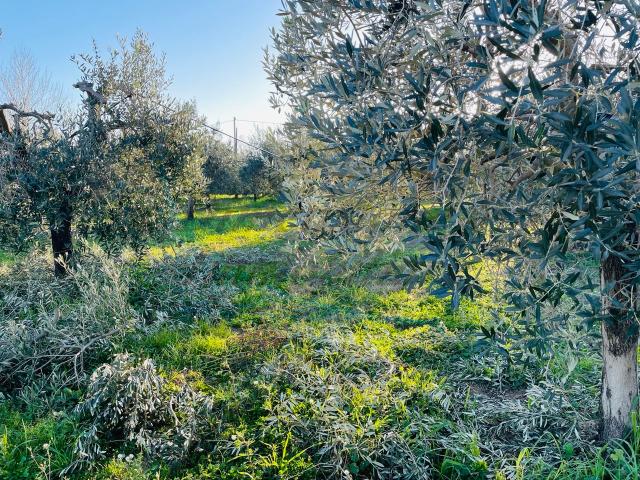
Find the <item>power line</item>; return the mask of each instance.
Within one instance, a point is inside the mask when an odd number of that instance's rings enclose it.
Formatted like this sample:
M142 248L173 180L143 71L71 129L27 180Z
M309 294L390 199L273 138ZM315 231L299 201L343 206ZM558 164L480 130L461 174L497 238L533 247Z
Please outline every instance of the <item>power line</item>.
M237 131L235 128L235 123L236 119L234 118L234 135L231 135L217 128L210 125L203 121L197 122L200 125L212 131L227 137L233 139L237 147L237 141L249 147L260 151L278 159L284 160L282 157L262 147L250 143L238 138L237 135ZM174 114L176 114L177 110L171 106L165 105L154 99L137 93L129 93L128 97L135 95L150 101L157 106L165 109Z
M260 151L267 154L279 159L284 160L282 157L264 148L250 143L240 139L235 135L231 135L202 121L197 123L212 131L220 134L234 140L234 142L239 142L247 146ZM161 107L173 113L177 113L176 109L166 105L164 105L157 101L150 98L146 98L157 106ZM139 93L135 95L141 96Z
M281 122L264 121L256 120L248 120L238 119L237 121L239 122L256 123L264 124L279 125L281 126L285 124Z
M199 123L205 127L217 133L219 133L229 138L234 140L252 148L259 150L272 156L282 159L281 157L270 151L260 146L254 145L239 138L237 136L231 135L223 131L209 125L203 122Z
M234 117L233 122L233 126L234 146L234 153L235 161L237 161L238 145L238 133L236 123L236 117Z
M236 119L235 121L238 122L255 123L264 124L279 125L281 126L286 124L279 122L264 121L258 120L254 120ZM234 120L228 120L220 122L220 124L230 123L234 121Z

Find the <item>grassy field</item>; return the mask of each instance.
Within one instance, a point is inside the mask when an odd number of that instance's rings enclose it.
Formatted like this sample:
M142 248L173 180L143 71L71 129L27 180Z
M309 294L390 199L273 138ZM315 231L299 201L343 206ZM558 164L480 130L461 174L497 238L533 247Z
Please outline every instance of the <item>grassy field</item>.
M606 451L595 445L599 359L585 352L577 362L568 352L543 361L531 358L527 367L510 364L496 351L478 341L479 327L489 323L495 304L489 296L466 302L455 313L445 301L420 291L409 293L383 275L394 256L384 256L351 279L339 280L324 271L294 269L283 247L295 232L277 211L280 206L273 200L228 199L218 199L211 211L198 211L195 221L180 220L179 244L153 247L149 259L133 269L130 291L153 292L127 297L137 312L154 297L154 312L179 319L130 331L97 356L91 369L125 351L135 360L151 359L169 394L189 386L192 397L210 405L204 420L191 424L200 445L178 461L166 461L168 450L149 449L123 433L124 423L101 436L99 460L68 475L73 478L126 480L165 478L185 479L440 478L554 479L637 478L637 439ZM88 394L86 382L54 388L35 382L0 398L0 479L58 478L60 471L75 460L74 445L92 423L74 408ZM220 289L206 295L230 295L230 305L207 309L207 297L192 296L191 273L173 283L172 269L182 273L180 262L189 257L191 270L213 262L217 269L207 282L219 284ZM160 436L152 439L166 447L176 433L166 424ZM180 309L171 305L175 289L180 288ZM190 413L179 413L175 419L177 423Z
M282 206L270 197L264 197L255 201L249 197L242 197L237 199L228 197L218 197L212 199L210 209L197 211L195 220L188 221L183 214L179 219L180 226L175 235L178 244L170 244L150 248L151 255L155 256L167 253L176 248L190 248L194 247L206 252L222 252L228 249L265 246L282 238L283 234L288 230L288 221L282 219L278 222L274 221L278 213L278 206L282 210Z

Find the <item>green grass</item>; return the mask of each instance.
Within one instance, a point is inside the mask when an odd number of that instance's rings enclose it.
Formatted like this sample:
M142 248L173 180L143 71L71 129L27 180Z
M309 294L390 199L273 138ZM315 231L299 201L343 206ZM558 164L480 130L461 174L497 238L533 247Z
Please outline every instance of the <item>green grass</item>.
M193 222L180 217L176 243L153 246L150 253L156 257L184 249L196 249L220 259L222 279L238 288L233 308L216 321L199 320L180 329L172 325L129 336L113 350L152 359L169 379L187 372L195 387L213 398L220 425L215 444L229 446L226 455L212 447L176 467L150 462L138 455L123 460L124 446L115 445L100 465L76 478L136 480L157 478L196 479L286 478L303 479L322 478L318 457L322 441L328 450L338 448L354 478L371 478L375 448L403 435L404 444L392 444L399 452L408 444L416 452L427 450L433 478L463 478L568 479L638 478L639 428L630 443L606 450L574 447L570 440L556 439L548 449L556 454L541 458L536 436L540 422L557 422L554 400L527 393L526 388L541 380L563 380L564 390L586 388L575 395L597 396L598 356L584 354L570 372L566 367L572 352L562 350L546 363L531 357L526 367L512 365L496 351L478 342L479 328L491 322L491 311L498 307L489 296L466 301L454 312L447 301L419 291L408 292L384 278L390 263L399 259L403 253L381 254L350 279L339 279L324 271L294 271L282 247L291 231L288 221L276 214L281 205L271 199L217 197L211 210L199 210ZM0 403L0 478L46 478L43 469L50 464L55 472L68 463L79 429L72 409L82 391L70 391L51 401L36 395ZM493 413L482 408L489 401L501 398L510 406L523 404L522 420L532 436L527 442L518 437L522 429L505 413ZM489 428L504 428L504 436L491 433ZM547 413L533 422L538 408Z
M265 245L280 237L288 231L288 221L281 221L275 224L262 225L260 220L249 213L230 217L215 216L196 220L184 224L177 234L183 246L198 247L205 251L221 251L233 248L258 246ZM262 221L268 222L269 218Z
M266 246L281 238L289 229L289 221L282 219L277 210L279 204L273 199L268 196L255 201L251 198L242 197L237 199L226 197L212 199L212 209L196 211L195 220L188 220L182 215L179 219L179 227L175 234L176 243L170 242L150 248L151 256L157 256L163 253L170 253L177 248L198 248L207 252L220 252L234 248L255 247Z
M70 462L72 453L70 446L74 440L75 424L70 416L61 412L56 415L51 414L40 417L17 408L9 403L0 401L0 479L32 479L39 475L44 479L43 471L57 471L63 468Z
M217 211L223 215L233 214L250 211L269 210L273 210L284 207L281 203L272 197L268 196L262 197L254 201L252 196L241 196L237 198L227 195L212 195L209 200L209 206L212 210Z
M12 263L14 259L14 255L8 252L7 252L0 250L0 265L5 264L10 264Z
M172 253L173 249L184 247L196 247L206 251L218 252L232 248L268 245L272 241L280 238L289 230L288 222L283 220L278 214L278 209L283 210L281 203L271 197L263 197L254 202L253 196L242 196L238 198L222 195L212 195L209 200L207 209L202 208L196 211L194 220L187 220L185 214L181 214L178 218L179 226L175 233L173 241L150 247L152 257L164 253ZM13 254L7 251L0 250L0 264L10 264L16 258Z

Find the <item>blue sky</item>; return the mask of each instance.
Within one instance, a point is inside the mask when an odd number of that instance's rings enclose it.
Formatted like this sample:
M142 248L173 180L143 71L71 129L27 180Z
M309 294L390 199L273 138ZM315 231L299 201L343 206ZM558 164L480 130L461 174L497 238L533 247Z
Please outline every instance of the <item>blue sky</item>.
M195 99L201 112L206 115L211 123L221 122L222 130L232 133L232 118L265 122L281 122L283 117L269 107L268 98L271 89L261 65L263 49L269 42L269 28L279 24L276 14L281 5L281 0L105 0L93 2L74 0L0 0L0 28L4 32L0 41L0 65L6 62L16 49L25 49L31 52L39 64L64 86L73 99L77 95L70 86L78 79L77 67L68 59L74 54L89 51L93 39L103 48L116 46L116 35L129 37L139 28L148 33L157 50L166 53L167 71L173 78L172 94L183 99ZM253 124L239 121L238 128L241 136L246 137L253 132Z

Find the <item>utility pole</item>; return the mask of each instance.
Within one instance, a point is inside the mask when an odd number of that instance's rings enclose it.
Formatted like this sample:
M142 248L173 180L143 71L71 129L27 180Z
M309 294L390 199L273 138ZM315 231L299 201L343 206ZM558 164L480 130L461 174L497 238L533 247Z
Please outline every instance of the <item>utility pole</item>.
M234 140L234 152L236 160L237 160L238 148L237 127L236 126L236 119L235 115L233 120Z

